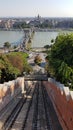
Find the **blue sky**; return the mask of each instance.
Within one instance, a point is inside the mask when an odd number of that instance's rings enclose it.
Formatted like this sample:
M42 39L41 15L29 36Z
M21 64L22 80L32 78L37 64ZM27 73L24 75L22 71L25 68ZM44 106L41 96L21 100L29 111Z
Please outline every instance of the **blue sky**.
M9 16L13 16L17 17L15 16L19 17L17 16L23 17L30 16L34 16L34 17L38 15L38 14L43 17L73 17L73 0L0 0L0 17L5 16L5 17Z

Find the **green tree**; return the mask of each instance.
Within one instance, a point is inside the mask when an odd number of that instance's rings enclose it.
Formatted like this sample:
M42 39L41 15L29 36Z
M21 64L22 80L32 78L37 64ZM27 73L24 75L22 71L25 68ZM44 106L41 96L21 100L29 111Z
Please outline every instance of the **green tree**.
M61 81L61 82L67 84L65 83L72 82L73 78L73 35L72 33L70 34L61 34L58 36L57 37L54 44L53 44L50 52L50 56L48 53L48 58L50 67L53 68L54 75L55 75L57 79Z
M51 43L54 43L54 39L51 39Z
M12 45L8 42L5 42L4 44L4 48L10 48L11 46Z
M41 55L37 55L34 60L35 63L39 65L40 64L42 60L40 56Z
M0 56L0 82L3 82L15 79L17 77L20 75L22 75L24 71L28 73L32 71L32 70L31 66L27 63L27 60L28 54L21 52L10 52L12 53L2 54Z
M0 55L0 82L8 81L13 79L19 75L20 73L20 72L17 68L13 67L13 66L9 61L6 55L5 54L1 54L3 55Z
M50 45L45 45L44 48L48 49L49 47L50 49Z

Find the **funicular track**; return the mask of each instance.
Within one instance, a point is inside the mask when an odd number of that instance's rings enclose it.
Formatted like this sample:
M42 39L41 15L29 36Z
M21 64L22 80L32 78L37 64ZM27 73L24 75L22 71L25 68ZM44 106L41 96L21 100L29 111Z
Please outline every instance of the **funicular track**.
M12 101L12 103L7 107L6 108L0 115L0 130L62 130L62 128L58 120L56 113L54 109L51 101L48 95L44 86L43 85L42 81L37 81L35 84L28 88L26 94L24 95L19 94L17 98ZM2 114L3 113L5 114Z

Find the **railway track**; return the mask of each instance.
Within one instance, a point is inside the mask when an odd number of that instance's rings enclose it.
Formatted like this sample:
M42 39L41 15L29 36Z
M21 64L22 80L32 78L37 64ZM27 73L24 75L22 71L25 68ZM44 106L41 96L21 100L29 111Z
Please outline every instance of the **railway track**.
M62 130L62 128L58 120L56 113L54 109L51 101L46 91L46 90L41 81L39 81L33 86L28 88L26 94L27 95L23 95L19 94L16 99L17 100L11 101L13 102L9 104L11 105L6 106L6 110L5 108L4 112L0 113L0 130Z
M20 93L15 100L14 98L14 102L12 99L12 105L10 102L10 104L6 106L6 110L3 112L4 111L0 112L3 114L0 114L0 130L9 130L16 118L20 111L23 106L23 105L26 101L27 97L23 97L22 93L21 95ZM27 96L28 96L29 92L30 94L31 89L29 88L27 92Z

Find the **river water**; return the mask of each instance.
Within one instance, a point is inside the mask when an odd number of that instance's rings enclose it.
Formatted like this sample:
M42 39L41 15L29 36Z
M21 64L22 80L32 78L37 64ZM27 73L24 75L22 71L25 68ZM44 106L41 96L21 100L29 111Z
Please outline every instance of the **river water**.
M62 32L66 33L70 33L72 31L59 31L61 32L57 31L50 31L46 32L35 32L35 33L32 40L32 47L44 47L46 45L50 45L51 44L51 40L56 38L59 33L64 33ZM1 48L4 44L4 42L10 42L12 46L13 45L16 45L22 42L24 36L24 32L22 31L0 31L0 46Z
M55 39L59 32L35 32L32 42L32 47L44 47L46 45L50 45L51 43L51 39Z
M20 43L22 41L24 34L22 31L0 31L0 46L1 48L4 44L4 42L10 42L12 46L13 45L16 45Z
M46 45L51 45L52 44L51 41L53 38L55 40L58 35L62 33L62 34L65 33L73 33L73 31L49 31L47 32L35 32L32 42L32 46L33 48L36 47L44 47Z

